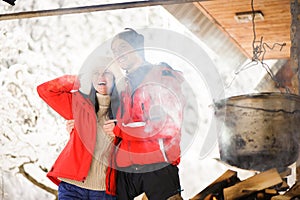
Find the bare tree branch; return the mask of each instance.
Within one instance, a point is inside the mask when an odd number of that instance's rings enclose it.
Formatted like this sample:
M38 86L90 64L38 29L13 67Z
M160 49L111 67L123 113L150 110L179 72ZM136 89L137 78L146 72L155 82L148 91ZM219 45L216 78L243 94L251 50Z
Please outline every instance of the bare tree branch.
M19 169L19 173L21 174L28 180L33 184L38 187L52 194L56 197L56 200L58 199L58 194L57 190L51 188L38 181L28 173L25 170L24 166L29 163L34 163L33 161L29 161L31 162L24 163L18 167Z

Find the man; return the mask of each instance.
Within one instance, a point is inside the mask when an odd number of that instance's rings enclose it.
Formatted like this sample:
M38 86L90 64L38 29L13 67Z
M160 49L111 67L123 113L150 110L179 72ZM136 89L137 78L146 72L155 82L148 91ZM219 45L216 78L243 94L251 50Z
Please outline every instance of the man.
M131 29L126 29L125 31L118 34L113 38L111 46L115 60L120 67L125 71L126 75L123 81L120 81L121 85L119 92L119 107L116 115L117 123L113 130L114 134L122 140L117 147L115 157L116 165L118 170L117 183L117 198L124 200L132 200L141 193L145 192L149 200L182 199L180 195L181 190L177 164L178 165L180 161L180 145L181 127L183 112L183 103L181 93L177 91L183 78L174 70L165 64L157 65L150 64L145 60L144 51L144 36ZM103 129L107 132L111 132L113 127L112 121L108 121Z

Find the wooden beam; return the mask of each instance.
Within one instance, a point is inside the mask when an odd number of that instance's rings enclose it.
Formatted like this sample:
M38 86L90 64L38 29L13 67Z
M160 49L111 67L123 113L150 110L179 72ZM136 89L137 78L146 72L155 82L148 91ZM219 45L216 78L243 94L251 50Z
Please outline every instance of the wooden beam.
M290 32L291 40L290 57L291 67L294 72L297 73L298 81L299 84L300 80L300 75L299 71L300 67L300 4L299 0L292 0L290 1L291 19L291 28ZM298 87L298 94L300 94L300 87Z
M300 71L299 73L300 67L300 1L298 0L290 0L291 23L291 27L290 32L291 39L290 58L291 67L293 71L297 74L298 90L298 96L300 93L300 89L299 85L300 81ZM296 162L296 181L300 181L300 158L299 156Z
M9 20L19 19L30 18L39 17L52 16L70 14L86 13L89 12L104 11L122 9L133 8L150 6L165 5L174 4L189 3L197 1L205 1L203 0L151 0L147 1L124 2L112 4L104 4L80 7L64 8L45 10L32 11L22 12L3 14L0 15L0 21Z

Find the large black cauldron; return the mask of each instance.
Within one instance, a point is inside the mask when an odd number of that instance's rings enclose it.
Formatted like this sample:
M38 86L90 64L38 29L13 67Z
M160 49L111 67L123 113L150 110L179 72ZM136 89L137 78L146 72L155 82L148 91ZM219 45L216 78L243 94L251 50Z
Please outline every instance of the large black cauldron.
M273 93L261 93L257 94L251 94L231 97L220 101L216 103L216 115L219 120L224 121L224 125L219 135L218 139L220 155L221 160L229 164L241 168L262 171L275 167L279 170L283 169L296 161L298 157L299 140L300 130L300 96L291 94Z

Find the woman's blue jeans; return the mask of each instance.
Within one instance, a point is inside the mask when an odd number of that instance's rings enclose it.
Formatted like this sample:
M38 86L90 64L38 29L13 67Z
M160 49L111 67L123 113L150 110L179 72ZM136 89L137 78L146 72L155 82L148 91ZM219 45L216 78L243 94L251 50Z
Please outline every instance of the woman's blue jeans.
M105 191L101 191L91 190L79 187L65 182L61 182L59 185L58 190L58 199L61 200L116 200L116 198L117 197L106 194Z

